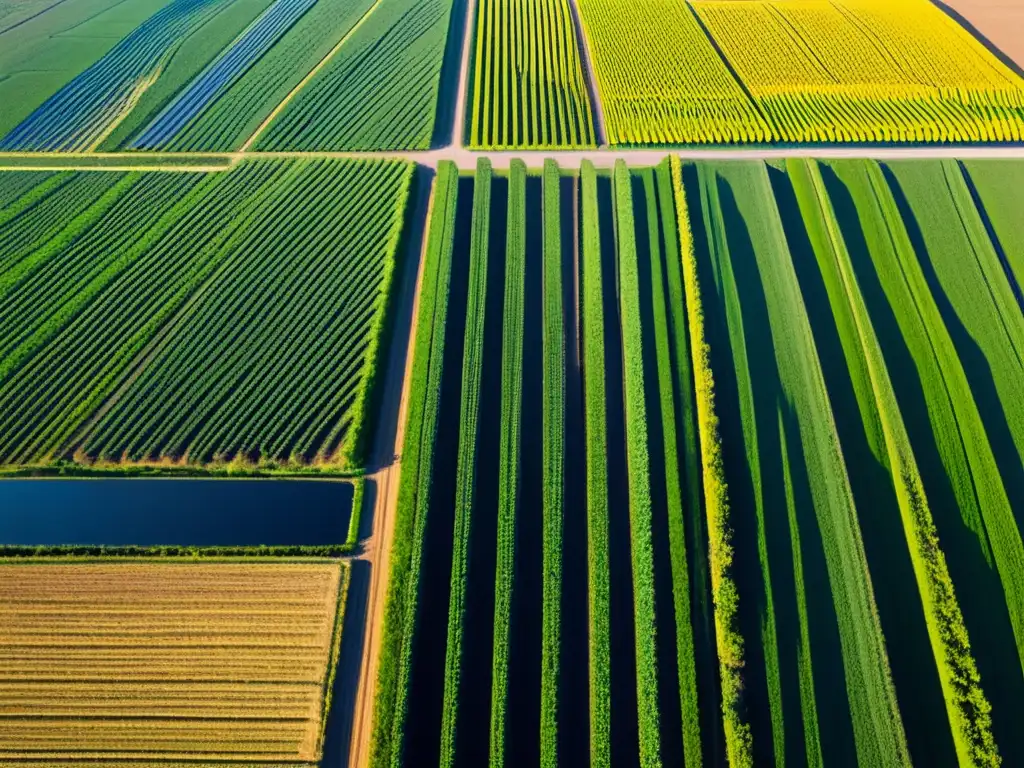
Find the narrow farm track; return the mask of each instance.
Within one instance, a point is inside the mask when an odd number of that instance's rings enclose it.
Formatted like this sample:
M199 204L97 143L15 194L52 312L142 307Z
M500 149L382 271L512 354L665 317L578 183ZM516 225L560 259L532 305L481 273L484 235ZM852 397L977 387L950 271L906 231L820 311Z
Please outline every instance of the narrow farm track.
M436 151L443 151L450 148L463 148L465 144L465 129L467 121L467 94L469 90L469 73L473 55L475 36L475 19L478 0L466 0L466 17L463 29L463 36L458 79L458 86L454 111L454 120L451 145ZM475 168L475 159L470 167ZM432 167L436 167L436 162Z
M259 151L212 153L143 153L148 162L138 162L141 153L77 153L67 152L39 153L10 152L0 153L0 171L66 171L70 170L212 172L229 170L244 159L306 159L403 160L436 169L441 161L450 160L463 169L474 169L479 158L488 158L495 169L506 170L513 159L522 159L529 168L541 168L545 159L552 159L565 169L575 168L586 159L599 168L611 168L619 158L632 167L656 165L667 157L676 156L685 161L759 160L766 161L802 158L823 160L870 159L881 161L904 160L999 160L1024 159L1024 145L1002 146L960 146L956 145L889 147L851 146L761 147L709 149L678 148L636 149L481 151L452 146L420 151L344 152L327 151L309 152L265 152Z
M607 134L603 104L600 97L596 77L596 72L593 63L589 41L579 13L578 0L568 0L569 6L583 66L583 71L589 94L594 122L595 138L599 147L607 147Z
M350 767L363 766L369 761L375 688L388 582L388 574L399 486L401 455L411 381L414 320L418 312L426 243L425 228L433 202L433 179L421 178L414 181L415 187L409 205L411 225L406 234L406 258L415 253L417 258L416 270L405 270L397 304L394 331L381 405L377 442L372 459L372 472L365 477L376 488L371 535L362 542L362 551L357 559L370 564L370 580L361 657L343 659L341 664L359 664L357 691L352 692L352 705L344 708L352 713L351 738L348 753Z

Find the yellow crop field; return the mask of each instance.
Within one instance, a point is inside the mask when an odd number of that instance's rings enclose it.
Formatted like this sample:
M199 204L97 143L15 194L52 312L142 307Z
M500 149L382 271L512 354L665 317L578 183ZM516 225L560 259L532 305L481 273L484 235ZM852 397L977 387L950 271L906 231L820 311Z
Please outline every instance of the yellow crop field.
M584 30L592 55L599 94L604 108L609 144L705 144L768 142L776 137L725 65L700 26L689 6L680 0L577 0Z
M73 765L77 761L204 761L313 763L321 759L326 691L340 643L339 604L347 586L348 570L340 564L130 563L62 563L0 566L0 763L30 759L52 765Z
M976 142L1020 140L1024 135L1024 82L988 52L960 26L925 0L700 0L691 4L705 28L779 137L786 142Z

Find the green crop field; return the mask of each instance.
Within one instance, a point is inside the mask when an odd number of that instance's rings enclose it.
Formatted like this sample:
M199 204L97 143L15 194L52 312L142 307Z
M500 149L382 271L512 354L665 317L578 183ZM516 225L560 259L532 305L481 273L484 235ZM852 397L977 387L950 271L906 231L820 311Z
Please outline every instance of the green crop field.
M153 559L186 560L344 560L350 611L336 620L285 584L214 633L227 687L177 725L174 706L137 690L61 698L46 679L4 679L6 669L79 659L99 670L122 650L161 687L162 661L193 646L187 622L161 638L117 637L109 613L142 614L115 588L101 613L72 609L45 618L68 629L51 644L0 636L0 764L70 768L345 764L351 768L551 768L1024 766L1024 47L997 48L1014 22L1012 5L967 0L0 0L0 553L10 569ZM301 669L313 645L286 618L319 611L321 670ZM10 593L6 610L31 636L43 594ZM231 648L295 649L248 670ZM308 676L314 697L269 688Z
M41 175L34 187L24 175L15 176L21 191L3 210L0 237L5 243L0 302L3 306L0 453L4 464L34 463L66 457L89 463L257 463L346 465L359 460L367 438L365 414L377 374L377 361L412 167L405 163L322 161L252 161L220 174L89 172Z
M372 12L323 69L305 86L274 122L253 148L270 151L427 149L433 141L435 117L439 109L439 86L448 40L452 0L428 0L410 5L400 0L377 0Z
M587 147L595 144L591 106L586 88L579 49L568 2L543 3L538 0L510 2L506 0L485 0L479 3L476 24L470 145L475 147L516 148Z
M969 166L939 162L808 161L682 164L674 159L655 168L563 169L548 161L538 175L514 161L507 174L482 161L472 178L443 165L436 183L415 352L409 453L418 470L402 482L400 513L375 713L373 766L418 763L563 764L569 754L588 754L591 764L833 764L851 757L863 765L953 764L996 765L1021 753L1012 723L1021 675L1017 646L1020 533L1014 510L1021 464L1011 399L1021 379L1015 343L1023 322L1001 246L990 238L1003 211L984 208ZM965 367L975 349L987 365Z

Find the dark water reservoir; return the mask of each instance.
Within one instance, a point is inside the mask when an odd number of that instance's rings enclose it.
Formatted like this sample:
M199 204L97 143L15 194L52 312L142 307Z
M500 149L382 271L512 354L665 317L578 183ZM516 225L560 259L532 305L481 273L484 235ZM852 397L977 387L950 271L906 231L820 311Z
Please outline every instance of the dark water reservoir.
M72 545L143 546L166 545L197 546L317 545L340 544L346 539L353 498L354 487L348 482L308 480L204 480L186 479L18 480L0 480L0 545Z

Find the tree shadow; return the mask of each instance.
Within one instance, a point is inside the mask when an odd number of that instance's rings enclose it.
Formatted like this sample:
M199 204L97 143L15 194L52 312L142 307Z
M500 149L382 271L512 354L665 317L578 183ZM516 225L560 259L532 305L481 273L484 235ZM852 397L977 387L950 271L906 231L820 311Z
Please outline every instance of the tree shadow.
M564 175L560 180L562 277L565 357L565 454L564 458L563 577L561 601L561 656L559 690L559 762L563 767L589 764L589 615L587 497L585 456L586 446L579 347L579 302L578 179Z
M334 685L328 694L332 699L326 727L323 755L321 768L344 768L349 765L352 729L356 706L364 649L367 610L372 564L363 560L351 560L350 565L350 580L344 610L341 642Z
M452 0L449 26L438 84L435 118L431 141L431 149L450 145L454 139L454 130L457 120L463 120L467 125L470 118L468 114L472 106L467 98L467 114L461 115L456 114L463 42L467 34L472 34L472 30L467 28L467 18L466 7L469 0ZM473 91L473 66L466 84L469 94Z
M911 755L917 765L951 765L957 761L937 669L927 632L922 604L890 470L884 458L880 423L850 307L842 293L844 315L839 316L860 366L858 383L869 414L862 413L840 334L839 325L789 177L782 170L769 171L819 357L853 494L873 583L883 587L874 591ZM850 243L851 250L862 247L863 237L858 230ZM868 418L877 440L873 447L864 421ZM843 290L837 281L832 290Z
M419 764L437 764L439 757L452 560L452 546L462 383L462 366L468 285L470 238L474 181L471 176L459 178L459 185L445 339L437 435L433 448L434 460L429 492L428 515L423 553L420 597L414 634L409 697L410 715L407 719L404 754Z
M1010 504L1016 515L1019 527L1024 516L1024 465L1017 450L987 358L961 320L940 282L916 217L900 184L890 168L882 164L882 171L895 201L930 291L960 359L993 452ZM989 665L984 654L974 654L980 670L988 669L988 676L982 671L983 687L993 706L993 731L1004 758L1011 764L1024 764L1024 734L1012 714L1020 701L1024 699L1024 678L1020 673L1020 659L1015 653L1001 658L999 664ZM960 600L964 614L974 606L964 605L975 602ZM992 612L990 591L985 604L986 613ZM972 643L978 644L983 638L972 632Z

